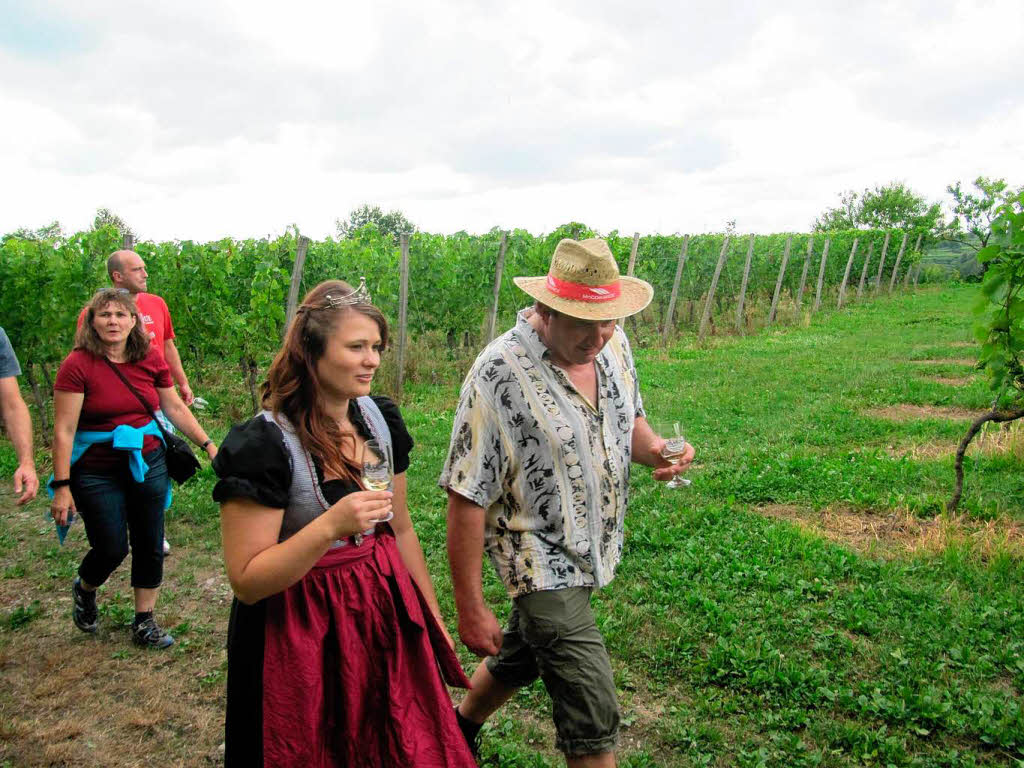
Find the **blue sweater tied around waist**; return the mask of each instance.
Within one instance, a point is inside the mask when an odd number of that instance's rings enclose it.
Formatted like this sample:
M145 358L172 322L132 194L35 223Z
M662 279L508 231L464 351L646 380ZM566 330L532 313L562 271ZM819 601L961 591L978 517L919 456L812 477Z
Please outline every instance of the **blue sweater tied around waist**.
M130 470L134 480L139 483L143 482L149 467L143 457L142 451L145 435L155 436L164 442L163 434L155 421L151 420L142 427L138 428L127 425L120 425L111 431L76 431L73 442L70 462L73 466L89 447L96 444L110 442L115 450L127 451ZM168 480L167 491L164 509L170 508L172 499L172 491L171 484ZM62 544L64 537L72 521L66 526L57 525L59 538ZM47 482L47 492L51 499L55 495L50 484L55 477L52 473Z

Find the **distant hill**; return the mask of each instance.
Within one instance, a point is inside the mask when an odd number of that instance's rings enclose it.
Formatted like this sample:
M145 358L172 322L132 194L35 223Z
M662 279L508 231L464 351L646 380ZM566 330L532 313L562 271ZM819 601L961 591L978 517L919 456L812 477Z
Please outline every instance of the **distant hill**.
M982 269L976 258L977 249L967 244L953 241L940 241L925 248L922 258L922 265L936 265L958 273L961 279L967 279L982 275Z

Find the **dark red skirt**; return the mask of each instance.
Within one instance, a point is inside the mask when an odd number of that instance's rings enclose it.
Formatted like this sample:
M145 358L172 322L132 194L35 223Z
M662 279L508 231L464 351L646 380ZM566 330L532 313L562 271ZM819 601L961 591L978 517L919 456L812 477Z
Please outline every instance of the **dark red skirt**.
M469 682L402 561L393 535L383 532L365 539L362 544L329 551L302 580L285 591L267 599L263 667L263 765L270 767L332 768L336 766L443 768L476 766L458 726L446 684L468 688Z

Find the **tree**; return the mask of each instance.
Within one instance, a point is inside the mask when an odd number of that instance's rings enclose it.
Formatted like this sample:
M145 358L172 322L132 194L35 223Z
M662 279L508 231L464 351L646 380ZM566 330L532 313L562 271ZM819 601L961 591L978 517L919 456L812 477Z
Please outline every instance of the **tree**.
M814 231L832 231L857 229L859 221L859 194L852 189L840 194L841 205L835 208L827 209L814 223L813 227Z
M123 239L125 235L131 235L134 240L136 238L136 234L122 218L107 208L102 207L97 209L93 223L92 230L95 231L107 226L113 226L119 233Z
M850 189L840 195L841 205L824 211L814 222L813 229L819 232L854 229L894 229L919 231L927 235L937 233L942 230L945 223L939 203L929 204L924 198L902 182L891 182L890 184L869 189L865 188L862 194Z
M38 241L54 241L62 239L64 235L63 227L59 221L55 220L48 225L34 230L25 227L21 227L11 233L4 235L2 239L4 241L15 238L18 239Z
M946 238L968 246L976 251L980 251L987 246L992 232L992 223L998 209L1005 204L1013 205L1016 198L1019 204L1019 198L1024 189L1012 191L1004 179L991 179L979 175L972 184L980 194L976 195L963 189L960 181L948 186L947 190L954 200L953 212L954 217L947 230Z
M978 252L978 260L988 267L981 288L976 314L975 335L981 343L978 367L985 371L991 389L995 394L991 410L976 418L959 444L955 461L956 482L953 496L947 507L950 512L957 510L963 487L963 457L970 443L986 422L1004 423L1024 418L1024 190L990 210L994 214L984 239L988 244Z
M358 229L371 223L375 225L380 232L390 234L396 241L401 233L410 233L416 231L416 226L397 210L384 213L380 207L365 204L360 207L352 210L347 220L336 219L336 227L338 236L345 239L350 239Z

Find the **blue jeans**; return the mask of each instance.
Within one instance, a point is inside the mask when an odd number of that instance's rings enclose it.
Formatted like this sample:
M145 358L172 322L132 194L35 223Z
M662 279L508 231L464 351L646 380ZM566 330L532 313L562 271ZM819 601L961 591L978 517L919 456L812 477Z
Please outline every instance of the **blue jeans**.
M71 491L86 531L90 547L79 568L79 577L91 586L101 586L131 551L131 585L135 588L155 588L161 585L163 564L164 510L169 479L166 468L164 447L143 456L149 468L143 483L136 483L125 461L120 468L102 473L71 470Z

